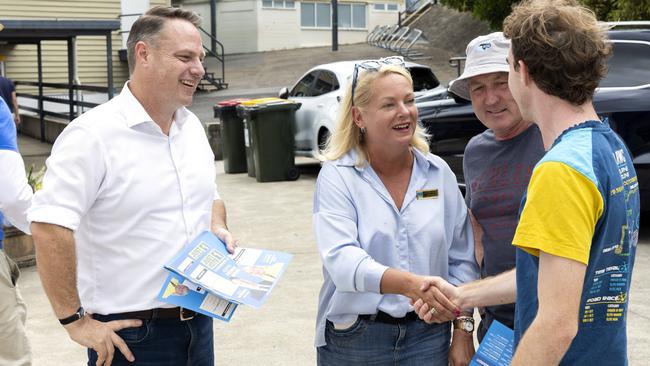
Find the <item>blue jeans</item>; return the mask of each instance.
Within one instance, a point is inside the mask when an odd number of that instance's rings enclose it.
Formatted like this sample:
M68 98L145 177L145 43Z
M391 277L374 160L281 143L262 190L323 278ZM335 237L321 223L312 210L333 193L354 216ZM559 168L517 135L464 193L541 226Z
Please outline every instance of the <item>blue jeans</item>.
M387 324L360 318L348 329L336 330L331 322L327 321L325 333L326 345L317 348L317 366L344 366L349 365L398 366L448 366L448 355L450 343L451 331L450 323L429 325L420 320L413 321L405 324Z
M142 326L134 328L125 328L116 333L125 341L135 358L135 362L131 363L126 360L121 352L116 347L112 366L128 365L149 366L214 366L214 355L212 318L197 313L192 320L184 321L177 319L165 319L143 320ZM96 352L88 348L88 365L95 365L97 358ZM113 315L92 315L96 319L103 322L118 319Z

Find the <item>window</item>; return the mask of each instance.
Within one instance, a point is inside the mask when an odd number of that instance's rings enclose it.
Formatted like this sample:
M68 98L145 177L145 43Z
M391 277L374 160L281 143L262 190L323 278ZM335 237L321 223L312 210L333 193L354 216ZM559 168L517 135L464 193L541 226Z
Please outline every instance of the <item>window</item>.
M423 91L433 89L440 85L440 83L435 76L432 71L429 67L411 67L409 69L413 82L413 87L414 91Z
M262 3L262 7L265 8L291 9L295 8L295 1L291 0L263 0Z
M299 97L312 96L313 92L312 87L313 82L316 78L317 71L313 71L302 78L290 92L290 96L295 97Z
M326 28L331 27L331 11L329 3L309 2L301 2L301 27L324 27Z
M301 5L301 27L315 27L315 3L311 3L303 2Z
M352 26L352 21L351 23L352 15L352 8L349 4L345 5L339 4L338 17L338 26L341 28L351 28Z
M366 29L366 4L352 4L352 28L357 28Z
M613 40L613 51L612 56L608 61L608 72L605 78L599 84L600 87L638 87L644 85L650 84L650 43L641 41Z
M373 7L374 10L379 11L398 11L398 4L392 3L375 3Z
M337 80L336 75L330 71L322 70L319 75L315 83L314 88L313 96L318 96L339 89L339 84Z
M316 3L316 27L331 27L331 11L329 3Z
M331 8L330 3L314 2L301 2L301 27L331 28ZM366 29L366 4L344 4L338 3L338 26L343 29Z
M355 29L366 29L366 4L338 4L338 22L340 28Z

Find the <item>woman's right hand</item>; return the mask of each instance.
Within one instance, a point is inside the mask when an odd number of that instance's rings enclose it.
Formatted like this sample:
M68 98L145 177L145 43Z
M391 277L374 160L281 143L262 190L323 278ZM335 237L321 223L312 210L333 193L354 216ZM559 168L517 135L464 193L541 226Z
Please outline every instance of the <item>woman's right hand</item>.
M453 303L440 289L446 284L454 289L455 288L439 277L433 276L426 277L392 268L388 268L384 273L381 279L380 288L382 294L400 294L411 299L412 304L417 301L422 301L427 304L427 311L429 311L431 322L442 323L456 318L460 313L460 308Z
M436 276L424 277L421 283L420 290L424 292L424 296L417 299L413 302L414 309L418 314L421 319L428 323L440 323L453 320L460 314L460 307L454 301L458 299L458 289L440 277Z

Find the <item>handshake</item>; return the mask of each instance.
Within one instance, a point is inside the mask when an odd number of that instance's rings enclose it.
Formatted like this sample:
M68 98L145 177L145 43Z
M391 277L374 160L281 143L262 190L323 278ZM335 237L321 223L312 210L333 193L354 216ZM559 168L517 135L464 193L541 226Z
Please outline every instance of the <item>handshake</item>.
M434 276L423 277L418 275L413 282L412 289L405 294L411 299L414 309L421 319L428 323L438 323L452 320L459 315L462 309L471 309L475 307L482 307L515 303L517 294L516 285L516 270L513 269L495 276L464 284L460 287L455 287L440 277Z
M429 276L427 277L420 277L420 287L408 295L410 298L415 311L421 319L427 323L441 323L453 320L460 315L464 305L461 300L461 289L456 287L440 277L436 276Z

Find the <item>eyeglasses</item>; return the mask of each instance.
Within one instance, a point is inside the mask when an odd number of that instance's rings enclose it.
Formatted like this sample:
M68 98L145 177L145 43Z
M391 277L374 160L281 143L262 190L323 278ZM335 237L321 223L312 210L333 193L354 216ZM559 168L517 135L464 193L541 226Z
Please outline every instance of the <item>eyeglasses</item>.
M355 64L352 80L351 97L352 105L354 105L354 96L357 80L359 73L359 69L363 69L367 71L376 71L380 69L383 65L390 65L404 67L405 63L402 56L390 56L374 60L370 60L364 61L360 63Z

